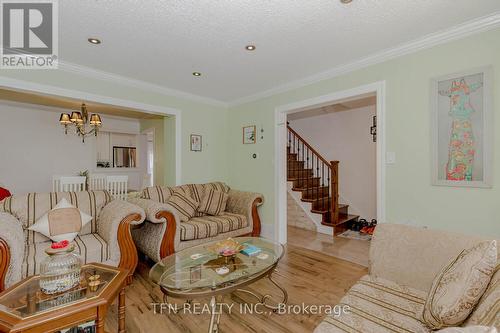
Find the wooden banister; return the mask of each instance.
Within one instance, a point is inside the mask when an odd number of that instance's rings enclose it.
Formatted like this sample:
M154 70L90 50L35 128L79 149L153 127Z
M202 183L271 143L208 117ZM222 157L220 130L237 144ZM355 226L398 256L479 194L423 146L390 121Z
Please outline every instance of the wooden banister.
M339 202L338 171L339 161L328 161L315 149L287 124L288 134L288 152L298 155L288 162L291 174L302 182L301 186L309 191L310 197L316 200L313 206L315 211L323 214L323 224L334 225L339 222ZM325 197L325 187L329 197Z
M331 193L330 222L335 225L339 219L339 202L338 179L338 169L339 161L330 161L331 171Z
M331 165L330 164L326 159L322 157L320 153L319 153L307 142L295 131L289 126L287 126L288 130L300 141L315 155L323 162L327 165Z

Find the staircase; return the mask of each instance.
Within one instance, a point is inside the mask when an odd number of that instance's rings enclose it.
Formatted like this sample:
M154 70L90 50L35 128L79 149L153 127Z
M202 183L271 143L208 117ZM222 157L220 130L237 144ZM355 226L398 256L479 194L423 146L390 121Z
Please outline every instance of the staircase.
M301 192L301 201L311 203L311 213L322 215L321 222L322 225L329 226L334 228L334 236L348 229L351 223L357 221L359 217L358 215L349 214L348 205L339 203L338 174L338 169L339 161L328 161L324 158L308 143L296 132L289 126L287 126L288 130L287 157L287 180L293 183L292 190L294 191Z

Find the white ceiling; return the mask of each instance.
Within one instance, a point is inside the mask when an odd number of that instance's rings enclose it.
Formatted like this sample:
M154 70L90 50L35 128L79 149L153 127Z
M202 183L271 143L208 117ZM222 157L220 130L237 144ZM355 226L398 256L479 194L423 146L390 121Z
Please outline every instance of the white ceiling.
M237 100L368 56L377 52L500 10L500 0L356 0L345 6L338 0L204 0L59 0L59 50L61 60L177 90L226 102ZM102 38L102 44L97 46L87 43L88 36ZM251 53L243 49L246 44L256 44L257 50ZM192 71L203 72L202 77L192 77Z
M369 106L376 107L376 95L370 94L369 96L365 97L344 100L339 101L334 104L324 106L317 108L310 109L302 111L291 113L287 115L287 121L291 121L319 116L333 113L346 111L353 110L361 108L365 108Z

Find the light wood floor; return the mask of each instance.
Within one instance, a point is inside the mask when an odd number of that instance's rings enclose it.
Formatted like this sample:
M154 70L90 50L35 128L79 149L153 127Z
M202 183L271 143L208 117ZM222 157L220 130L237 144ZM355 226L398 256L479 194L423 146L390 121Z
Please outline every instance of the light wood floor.
M335 305L350 287L362 276L368 272L365 267L318 252L292 245L288 245L274 277L288 292L289 296L288 304L298 304ZM150 267L144 263L140 263L132 285L127 288L126 299L127 304L126 313L126 327L128 333L177 332L181 333L194 332L207 332L210 318L208 314L197 315L189 314L167 314L162 315L153 313L152 302L161 302L162 294L158 287L151 283L147 276ZM324 315L301 314L295 315L280 315L271 312L267 314L242 314L235 310L230 315L226 313L222 314L220 332L295 332L299 333L312 332ZM251 290L276 295L280 295L268 280L261 280L250 286ZM106 322L106 330L117 332L116 317L117 308L113 306L110 310ZM240 296L232 294L224 297L224 303L235 303L234 309L238 309L243 297L250 302L251 298ZM208 302L208 298L197 301Z
M368 267L368 257L370 241L350 239L339 237L335 237L325 234L289 226L288 229L288 244L301 247L337 257L338 258L359 264Z

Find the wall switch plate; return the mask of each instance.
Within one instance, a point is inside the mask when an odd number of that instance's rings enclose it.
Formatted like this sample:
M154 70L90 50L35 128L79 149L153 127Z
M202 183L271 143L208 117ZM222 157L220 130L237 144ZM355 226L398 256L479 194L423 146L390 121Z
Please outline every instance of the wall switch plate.
M386 155L386 164L395 164L396 162L396 153L394 152L387 152Z

